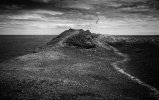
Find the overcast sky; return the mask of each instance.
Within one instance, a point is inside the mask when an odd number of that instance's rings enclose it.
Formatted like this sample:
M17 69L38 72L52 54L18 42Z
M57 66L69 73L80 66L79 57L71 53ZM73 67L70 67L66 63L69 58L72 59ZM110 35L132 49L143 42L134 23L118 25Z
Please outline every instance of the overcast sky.
M51 35L58 34L69 28L92 30L90 31L103 34L124 35L159 35L159 0L0 0L0 34L9 35L7 34L14 35Z

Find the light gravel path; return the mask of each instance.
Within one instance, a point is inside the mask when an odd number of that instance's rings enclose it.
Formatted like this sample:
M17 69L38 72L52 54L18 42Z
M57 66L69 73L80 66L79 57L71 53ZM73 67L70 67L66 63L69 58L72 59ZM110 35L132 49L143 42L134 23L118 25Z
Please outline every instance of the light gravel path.
M119 72L125 75L131 79L133 81L141 85L146 87L153 92L150 93L156 98L159 100L159 90L152 86L146 83L134 76L133 76L125 71L117 65L127 62L128 60L129 62L129 58L128 55L124 54L120 52L115 48L111 46L110 46L116 54L124 58L124 59L114 62L111 64L114 68L115 69Z
M73 33L63 38L58 44L63 47L64 45L65 47L64 43L67 39L73 36L76 36L74 35L81 33L77 30L76 32L70 32Z

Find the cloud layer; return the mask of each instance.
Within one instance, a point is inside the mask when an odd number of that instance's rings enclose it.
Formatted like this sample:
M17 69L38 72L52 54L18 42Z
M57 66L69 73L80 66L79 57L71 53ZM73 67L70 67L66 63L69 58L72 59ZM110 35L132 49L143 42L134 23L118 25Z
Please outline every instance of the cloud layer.
M0 0L1 9L0 10L0 34L54 34L58 34L64 30L70 28L80 28L89 29L94 32L98 32L104 34L108 34L106 33L113 34L144 34L159 33L159 29L156 27L159 27L159 12L156 6L153 6L154 2L158 2L158 0L151 0L151 2L148 0L92 0ZM97 20L99 20L97 24Z

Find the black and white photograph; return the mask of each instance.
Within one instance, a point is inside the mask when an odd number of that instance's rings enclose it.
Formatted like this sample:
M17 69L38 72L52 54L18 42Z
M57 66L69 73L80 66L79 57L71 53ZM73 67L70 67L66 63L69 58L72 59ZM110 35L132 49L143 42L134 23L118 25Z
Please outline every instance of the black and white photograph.
M0 0L0 100L159 100L159 0Z

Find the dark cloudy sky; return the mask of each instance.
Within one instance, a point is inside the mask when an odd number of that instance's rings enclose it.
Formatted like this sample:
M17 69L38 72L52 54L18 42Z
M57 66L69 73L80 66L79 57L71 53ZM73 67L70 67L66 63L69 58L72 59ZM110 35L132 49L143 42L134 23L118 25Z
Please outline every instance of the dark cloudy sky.
M135 35L159 35L159 0L0 0L0 34L21 35L27 34L32 35L39 35L58 34L65 30L69 28L73 28L77 29L81 28L90 30L93 32L104 34L114 34L119 35L123 34L128 35L130 34Z

